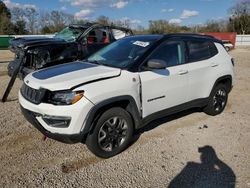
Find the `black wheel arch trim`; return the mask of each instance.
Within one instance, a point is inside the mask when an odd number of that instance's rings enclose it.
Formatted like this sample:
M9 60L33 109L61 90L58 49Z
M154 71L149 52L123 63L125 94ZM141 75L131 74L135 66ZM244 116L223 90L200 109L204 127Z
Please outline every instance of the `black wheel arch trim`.
M95 105L90 111L87 116L86 120L84 121L85 125L83 130L82 131L82 135L85 135L92 131L94 127L94 123L98 118L100 115L100 114L99 110L104 109L102 108L113 106L111 105L123 102L128 102L126 109L132 117L132 119L136 130L140 126L141 120L141 115L135 100L132 96L128 95L122 95L124 96L119 96L110 98L103 101Z
M210 95L211 93L216 86L221 82L228 79L230 80L230 88L227 89L229 89L228 92L230 92L232 88L232 75L225 75L223 76L218 78L215 82L213 86L211 92L210 90Z

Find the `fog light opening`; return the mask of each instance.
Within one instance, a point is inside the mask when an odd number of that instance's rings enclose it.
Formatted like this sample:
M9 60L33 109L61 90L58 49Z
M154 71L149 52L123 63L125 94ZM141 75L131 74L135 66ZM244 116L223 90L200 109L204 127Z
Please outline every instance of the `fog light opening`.
M54 116L44 115L42 118L45 123L52 127L61 128L67 128L69 125L71 121L71 118L69 117L64 117Z

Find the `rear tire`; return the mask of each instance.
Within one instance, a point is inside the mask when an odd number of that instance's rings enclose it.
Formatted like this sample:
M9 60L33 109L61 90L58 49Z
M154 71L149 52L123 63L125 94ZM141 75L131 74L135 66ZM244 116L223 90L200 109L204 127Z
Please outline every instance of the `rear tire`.
M125 110L119 107L115 107L108 110L101 115L94 126L94 130L88 135L86 142L88 149L97 156L104 158L108 158L113 156L121 152L128 147L132 138L134 129L132 120L130 114Z
M206 114L214 116L219 114L222 113L227 103L228 97L228 90L225 85L221 84L218 84L212 91L210 95L209 100L207 105L204 109L204 111Z

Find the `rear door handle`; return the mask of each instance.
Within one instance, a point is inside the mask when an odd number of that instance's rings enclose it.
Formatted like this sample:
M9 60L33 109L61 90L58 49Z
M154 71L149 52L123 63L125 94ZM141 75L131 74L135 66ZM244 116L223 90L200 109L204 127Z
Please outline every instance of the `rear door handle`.
M179 70L179 75L183 75L188 73L188 70L181 70L180 72Z
M216 63L212 63L211 67L217 67L219 65Z

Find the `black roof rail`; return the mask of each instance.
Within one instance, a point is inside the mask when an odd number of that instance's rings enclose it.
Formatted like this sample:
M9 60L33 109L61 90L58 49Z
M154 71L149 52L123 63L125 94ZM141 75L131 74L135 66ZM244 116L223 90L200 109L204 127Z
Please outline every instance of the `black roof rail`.
M209 40L214 41L212 42L222 43L222 41L218 39L213 36L204 34L190 33L172 33L170 34L165 34L165 37L181 37L186 38L184 37L191 38L197 38Z

